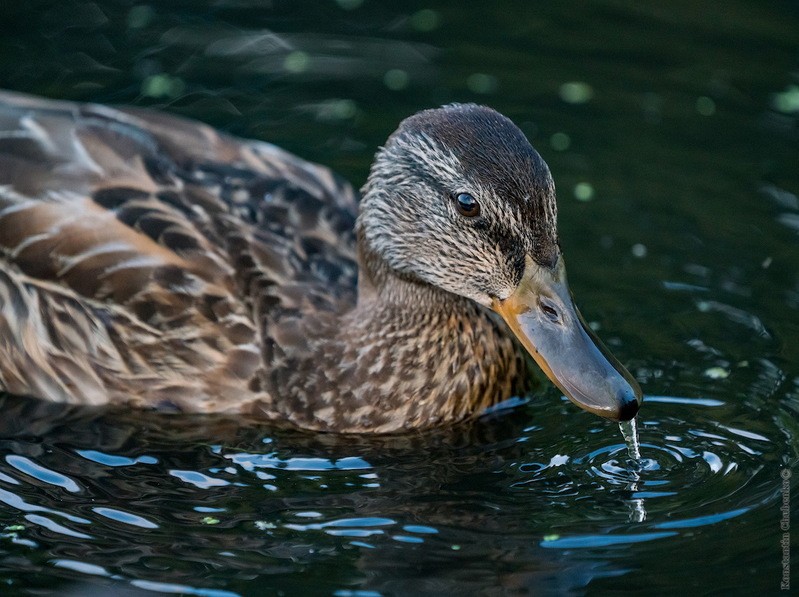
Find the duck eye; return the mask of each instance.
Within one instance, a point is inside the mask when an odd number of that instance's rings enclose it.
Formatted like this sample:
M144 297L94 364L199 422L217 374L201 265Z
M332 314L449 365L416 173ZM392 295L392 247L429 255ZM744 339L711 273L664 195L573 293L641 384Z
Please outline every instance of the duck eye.
M476 199L470 193L459 193L456 197L456 203L458 211L461 215L468 217L474 217L480 214L480 206Z

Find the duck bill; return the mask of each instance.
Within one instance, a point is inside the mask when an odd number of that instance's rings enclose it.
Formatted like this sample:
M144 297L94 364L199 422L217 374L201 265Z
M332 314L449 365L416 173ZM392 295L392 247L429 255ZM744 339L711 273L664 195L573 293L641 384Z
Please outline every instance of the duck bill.
M571 401L584 410L609 419L620 421L631 420L636 414L642 400L641 388L632 376L591 331L575 306L567 284L563 258L559 257L557 264L552 269L536 264L528 255L524 276L513 294L504 300L494 300L493 307L502 317L519 340L549 378Z

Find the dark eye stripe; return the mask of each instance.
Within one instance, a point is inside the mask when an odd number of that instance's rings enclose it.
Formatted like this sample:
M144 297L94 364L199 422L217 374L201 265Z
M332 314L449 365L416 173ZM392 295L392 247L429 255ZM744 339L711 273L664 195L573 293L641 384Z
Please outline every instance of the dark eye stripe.
M476 199L470 193L459 193L456 197L456 205L459 213L464 216L469 217L474 217L480 214L480 206Z

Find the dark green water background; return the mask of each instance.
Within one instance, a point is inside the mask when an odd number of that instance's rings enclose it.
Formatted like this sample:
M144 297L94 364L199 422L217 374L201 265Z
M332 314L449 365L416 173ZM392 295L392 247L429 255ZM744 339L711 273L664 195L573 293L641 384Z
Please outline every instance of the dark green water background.
M527 402L469 425L401 438L335 438L264 427L241 427L235 420L74 410L6 397L0 405L0 594L145 594L149 591L217 596L238 595L766 594L779 593L782 574L781 519L791 522L788 559L798 587L799 307L799 11L795 2L647 1L439 3L219 0L134 2L66 0L55 2L3 2L0 10L0 86L58 98L151 106L210 123L238 135L264 139L337 169L359 187L374 152L404 115L455 100L487 103L515 119L549 163L559 188L561 237L577 302L615 353L641 381L648 398L640 414L643 470L630 469L617 426L578 411L549 385Z

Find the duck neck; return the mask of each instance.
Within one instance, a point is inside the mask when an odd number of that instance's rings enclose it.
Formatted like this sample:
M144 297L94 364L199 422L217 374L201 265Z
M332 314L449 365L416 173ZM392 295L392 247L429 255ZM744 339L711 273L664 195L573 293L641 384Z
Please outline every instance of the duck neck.
M282 328L270 373L263 378L265 393L276 398L259 401L255 409L274 418L287 419L304 428L340 432L398 432L467 419L527 387L526 362L506 326L478 304L392 270L380 257L361 244L359 248L359 293L356 305L343 314L308 317Z
M446 312L451 313L472 303L468 300L431 285L413 276L396 272L374 251L370 248L364 240L359 239L358 250L359 271L357 310L371 310L376 307L413 313L424 312L429 313Z
M343 392L351 394L346 412L339 412L338 425L357 431L361 428L377 431L397 431L464 419L478 414L486 407L511 395L519 381L522 364L514 343L502 324L494 320L485 309L471 301L391 270L381 258L361 243L359 247L360 270L358 303L342 324L338 336L338 345L351 347L348 354L341 355L341 363L348 371L347 380L340 379L339 387L350 386Z

